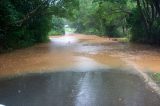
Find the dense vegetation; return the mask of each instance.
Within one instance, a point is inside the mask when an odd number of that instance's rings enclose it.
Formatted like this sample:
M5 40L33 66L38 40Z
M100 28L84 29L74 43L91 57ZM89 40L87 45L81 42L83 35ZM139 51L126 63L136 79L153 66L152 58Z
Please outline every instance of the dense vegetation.
M48 40L47 36L49 31L56 28L53 24L60 24L53 21L58 18L53 17L53 15L57 17L63 17L70 18L72 15L72 11L76 8L78 7L78 1L76 0L58 0L60 1L54 0L0 0L0 51L18 48L25 47L32 45L36 43L43 42Z
M71 23L70 26L74 27L78 33L93 34L110 36L115 37L120 37L125 36L129 37L131 41L143 43L156 44L160 44L160 0L0 0L0 51L30 46L36 43L43 42L48 40L47 34L50 30L50 35L56 34L55 35L64 33L64 20L69 19Z
M94 34L112 36L117 37L121 36L125 36L128 35L128 31L129 29L127 26L127 22L126 20L130 13L130 10L135 7L135 3L129 0L79 0L80 2L80 8L78 12L76 12L77 21L74 23L77 29L77 32L90 34Z
M52 15L51 25L51 29L48 35L50 36L57 35L63 35L65 33L64 26L64 19L59 17L53 16Z
M160 1L158 0L135 0L136 4L137 4L136 8L132 9L132 11L128 19L128 23L131 28L132 37L131 38L132 41L145 43L154 44L160 44Z
M158 0L79 0L80 2L80 8L78 12L75 12L76 16L78 20L74 23L77 29L77 32L89 34L93 34L104 35L115 37L124 36L130 37L130 40L136 42L152 44L160 44L160 1Z

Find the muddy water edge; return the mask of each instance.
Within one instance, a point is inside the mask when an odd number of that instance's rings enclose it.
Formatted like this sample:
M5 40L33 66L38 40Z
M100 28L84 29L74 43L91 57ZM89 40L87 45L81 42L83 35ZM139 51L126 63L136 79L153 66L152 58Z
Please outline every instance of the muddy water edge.
M132 68L139 69L158 79L159 79L160 67L160 48L154 47L148 45L134 44L125 43L121 43L112 39L110 40L106 38L96 36L92 35L88 35L73 34L75 35L63 36L50 37L51 41L52 42L41 44L39 44L29 48L14 51L10 53L2 54L0 54L0 73L1 77L9 76L22 75L20 74L46 72L46 70L53 70L50 72L54 72L54 70L73 68L73 67L77 67L77 63L79 65L84 65L83 62L86 61L85 65L89 63L86 62L94 63L90 61L92 61L97 62L96 63L104 65L108 67L115 68ZM81 58L86 58L88 59L83 59Z

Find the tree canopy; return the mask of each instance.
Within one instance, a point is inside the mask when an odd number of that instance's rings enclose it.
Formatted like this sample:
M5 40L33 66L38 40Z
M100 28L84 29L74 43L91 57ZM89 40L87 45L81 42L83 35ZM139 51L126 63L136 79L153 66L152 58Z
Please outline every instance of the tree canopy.
M4 49L12 49L29 46L35 43L46 41L48 39L47 36L52 26L52 21L53 15L59 17L72 18L73 13L74 9L78 9L78 0L1 0L0 3L0 52Z
M101 35L105 36L120 37L125 36L130 37L130 40L136 42L154 44L160 44L160 0L0 0L0 51L8 49L12 49L30 46L31 45L37 43L46 41L48 38L47 36L49 31L52 30L57 33L64 33L63 27L64 27L63 19L67 19L73 22L71 26L76 27L76 32L80 33Z
M77 19L74 23L74 27L75 25L77 29L77 32L81 33L92 34L102 35L116 37L123 36L127 36L129 37L131 41L135 42L153 44L160 44L160 1L158 0L79 0L80 8L77 13L75 12Z

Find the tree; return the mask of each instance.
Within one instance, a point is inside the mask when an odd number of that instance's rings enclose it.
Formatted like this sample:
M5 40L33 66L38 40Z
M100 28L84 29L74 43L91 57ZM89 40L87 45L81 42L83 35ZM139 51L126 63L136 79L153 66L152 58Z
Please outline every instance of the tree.
M155 44L160 44L160 35L159 37L160 29L160 11L159 13L160 1L158 0L136 0L137 6L132 12L132 16L130 16L129 20L135 20L133 21L128 21L131 27L132 33L133 35L131 40L144 43ZM137 27L142 26L139 28Z
M48 39L47 35L51 28L51 24L52 16L53 15L60 17L71 18L72 16L72 12L73 10L78 8L78 0L1 0L0 3L0 51L2 51L8 49L12 49L29 46L36 43L45 41Z
M127 17L130 13L130 8L127 3L128 0L90 0L80 0L80 9L76 14L78 15L76 16L78 20L75 22L77 26L78 26L77 31L83 33L92 34L117 36L125 35L126 31L127 33L126 19Z

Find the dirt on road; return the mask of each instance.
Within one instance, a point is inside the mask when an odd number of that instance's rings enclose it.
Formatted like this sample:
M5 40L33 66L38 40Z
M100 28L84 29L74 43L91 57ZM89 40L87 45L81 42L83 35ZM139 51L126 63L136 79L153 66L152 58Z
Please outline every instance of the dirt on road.
M90 35L72 34L73 35L61 36L54 36L50 37L51 41L52 42L41 44L39 44L29 48L14 51L10 53L2 54L0 54L0 76L2 77L7 76L22 75L20 74L45 72L50 70L52 71L60 69L67 69L77 67L85 67L83 68L90 70L88 69L96 67L123 68L134 68L142 70L146 72L148 71L155 72L160 72L160 48L157 48L149 46L137 44L123 43L116 41L112 39L108 39L103 37L99 37L94 35Z

